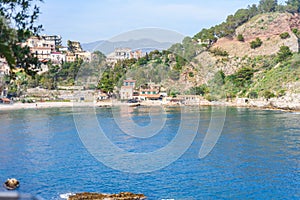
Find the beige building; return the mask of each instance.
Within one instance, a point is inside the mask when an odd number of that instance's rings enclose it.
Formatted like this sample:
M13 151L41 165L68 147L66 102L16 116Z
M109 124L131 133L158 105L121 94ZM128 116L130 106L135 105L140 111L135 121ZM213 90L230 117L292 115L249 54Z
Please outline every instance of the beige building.
M90 62L92 58L92 54L91 53L86 51L81 51L83 52L76 52L75 55L76 57L81 59L85 62Z
M57 64L61 64L66 61L66 55L61 53L62 52L52 52L50 55L50 61L51 59L52 63Z
M120 92L120 97L122 100L126 100L134 98L133 97L133 87L129 86L122 86Z
M50 60L51 58L50 54L55 51L55 42L53 41L48 41L39 37L35 36L31 37L26 41L26 42L22 44L23 48L24 46L28 46L30 49L31 53L33 53L40 61L45 59Z
M133 50L130 48L116 48L113 53L109 54L107 57L106 61L111 63L115 63L120 60L131 59L138 59L146 55L141 51L143 50Z
M131 79L128 79L123 81L123 86L121 88L120 93L120 97L122 100L131 99L133 98L134 94L134 90L136 81Z
M66 55L66 62L75 62L77 57L76 56L74 53L68 52Z

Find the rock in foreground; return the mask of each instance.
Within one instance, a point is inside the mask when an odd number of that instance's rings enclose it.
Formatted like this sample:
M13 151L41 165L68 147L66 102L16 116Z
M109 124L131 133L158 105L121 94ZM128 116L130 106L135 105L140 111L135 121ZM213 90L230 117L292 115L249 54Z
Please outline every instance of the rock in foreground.
M4 187L8 190L13 190L19 187L19 182L18 180L14 178L9 178L11 179L6 179L8 180L4 183Z
M89 193L85 192L83 193L78 193L74 195L69 196L68 200L106 200L145 200L146 198L146 196L142 194L135 194L128 192L122 192L118 194L107 194L93 193Z

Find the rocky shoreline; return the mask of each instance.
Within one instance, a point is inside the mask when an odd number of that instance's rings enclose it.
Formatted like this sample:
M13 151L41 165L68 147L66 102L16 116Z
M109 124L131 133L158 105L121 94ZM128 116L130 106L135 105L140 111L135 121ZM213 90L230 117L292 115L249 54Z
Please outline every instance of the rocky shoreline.
M85 192L83 193L78 193L74 195L69 196L68 199L69 200L144 200L148 198L143 194L136 194L129 192L122 192L118 194L109 194L95 193L91 193Z
M163 107L174 106L219 106L242 107L259 109L274 110L281 110L295 112L300 112L300 95L290 97L273 98L268 100L264 99L259 99L239 98L229 101L213 101L211 102L203 99L197 102L175 103L166 103L158 101L144 101L138 104L142 106L165 106ZM0 110L11 110L34 109L55 108L74 107L81 106L110 107L114 105L117 106L132 106L131 104L118 102L119 101L105 101L101 102L93 103L94 102L86 103L64 102L48 102L26 103L16 103L7 105L3 104L0 104Z

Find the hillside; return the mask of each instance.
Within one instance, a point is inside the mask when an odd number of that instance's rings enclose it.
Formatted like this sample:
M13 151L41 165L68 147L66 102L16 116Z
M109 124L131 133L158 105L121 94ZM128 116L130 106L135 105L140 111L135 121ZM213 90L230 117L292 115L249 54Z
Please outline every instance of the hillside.
M293 15L289 13L270 13L266 14L261 14L254 17L246 23L236 29L235 35L242 34L244 38L244 41L238 41L237 37L225 37L218 40L212 47L219 47L225 50L232 56L237 56L239 57L248 56L269 55L277 53L280 47L284 45L289 47L293 52L298 52L299 46L298 39L292 30L296 28L296 29L300 29L300 16L297 14ZM260 38L263 43L261 47L254 49L250 49L250 42L256 39L256 38ZM289 33L290 37L285 39L280 38L280 34L285 33L285 32Z
M131 39L132 40L122 41L105 41L105 40L82 44L83 49L87 51L93 52L98 50L107 55L113 52L115 48L121 47L125 48L123 47L134 49L145 49L149 48L160 49L167 49L173 44L169 42L160 42L150 39L139 39L135 40Z

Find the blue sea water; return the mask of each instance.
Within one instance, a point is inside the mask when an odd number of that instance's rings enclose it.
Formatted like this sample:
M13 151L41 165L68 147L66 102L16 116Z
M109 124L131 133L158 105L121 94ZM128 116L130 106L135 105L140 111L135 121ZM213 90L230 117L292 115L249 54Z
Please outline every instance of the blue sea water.
M139 174L124 172L112 169L95 159L84 146L76 130L72 108L61 108L9 111L0 111L0 182L5 182L6 178L13 177L19 179L21 184L18 192L31 194L46 199L60 199L60 194L82 192L118 193L122 191L127 191L145 194L150 199L293 199L300 199L300 113L293 113L277 111L256 110L236 108L227 108L226 119L221 136L213 150L205 158L200 159L198 155L211 118L211 107L200 108L200 124L193 143L180 158L168 166L156 171ZM167 108L165 117L166 122L162 131L156 135L148 139L135 138L122 133L115 122L110 108L100 108L96 110L97 117L104 131L112 142L128 152L150 152L165 146L176 136L181 114L179 108ZM142 107L131 109L130 115L135 122L141 125L149 124L148 108ZM192 108L185 112L194 112ZM5 191L2 187L0 191Z

